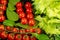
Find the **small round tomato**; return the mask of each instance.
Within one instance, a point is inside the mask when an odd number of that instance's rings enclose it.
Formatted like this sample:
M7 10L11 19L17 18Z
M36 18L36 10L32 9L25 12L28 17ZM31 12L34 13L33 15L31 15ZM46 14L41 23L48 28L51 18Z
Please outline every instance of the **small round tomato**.
M29 31L33 33L35 32L35 29L34 28L30 28L30 30Z
M32 13L32 9L31 8L27 8L29 9L26 9L26 13Z
M14 40L15 34L11 33L9 33L7 37L8 37L8 40Z
M6 10L6 6L4 5L0 5L0 10L4 10L5 11Z
M33 14L31 13L29 14L27 14L27 19L33 19Z
M16 34L15 36L15 40L22 40L22 35L20 34Z
M6 5L7 5L7 1L9 0L1 0L1 4Z
M20 30L17 28L13 28L12 31L14 32L18 32Z
M27 18L22 18L21 20L21 24L27 24L28 22Z
M26 16L24 12L20 12L19 14L19 18L24 18Z
M17 8L16 11L19 15L20 12L23 12L23 9L21 8Z
M4 39L6 39L8 34L6 31L3 31L1 34L1 38Z
M3 22L5 20L5 16L4 15L0 15L0 22Z
M16 7L18 8L22 8L23 5L22 2L17 2Z
M29 29L25 29L25 32L30 32L30 30Z
M4 25L0 25L0 31L6 30L4 28Z
M33 5L29 2L26 2L25 6L26 10L27 8L31 8L32 6Z
M30 36L26 35L24 35L23 38L23 40L30 40Z
M21 33L25 33L25 30L24 29L20 29L19 32Z
M31 36L31 39L29 40L37 40L36 37Z
M30 26L34 26L35 24L35 20L33 19L29 19L29 24Z
M35 29L36 33L41 34L41 32L42 32L40 28L37 28Z
M9 25L8 27L7 25L6 30L11 31L12 29Z
M2 10L0 10L0 15L3 15L4 13L4 11Z

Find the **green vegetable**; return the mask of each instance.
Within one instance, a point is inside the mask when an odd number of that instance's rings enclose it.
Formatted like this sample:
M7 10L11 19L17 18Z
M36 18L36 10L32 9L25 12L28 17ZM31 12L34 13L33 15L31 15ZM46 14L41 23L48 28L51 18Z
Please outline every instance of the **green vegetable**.
M7 17L8 19L13 21L17 21L19 19L18 14L13 11L12 11L8 9L7 8L7 13L6 11Z
M34 8L36 9L35 13L37 14L41 14L39 15L37 15L35 19L38 21L39 21L38 26L44 30L47 34L60 34L60 0L34 0L33 6L34 4L35 7ZM43 17L41 15L44 14Z
M5 20L3 23L4 25L13 27L15 24L15 22L10 20Z
M49 37L47 35L43 34L38 34L34 33L31 35L35 36L38 40L49 40Z

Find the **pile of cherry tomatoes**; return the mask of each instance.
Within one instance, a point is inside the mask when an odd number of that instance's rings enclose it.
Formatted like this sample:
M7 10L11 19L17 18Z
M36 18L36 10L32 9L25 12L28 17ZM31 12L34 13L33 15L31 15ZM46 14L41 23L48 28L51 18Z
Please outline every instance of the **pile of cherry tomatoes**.
M39 34L41 33L41 30L38 28L36 29L31 28L31 29L19 29L14 27L14 28L8 26L6 27L4 25L0 25L0 38L5 39L7 38L8 40L36 40L36 38L31 35L30 33L34 33L37 32ZM30 35L29 34L30 34Z
M0 22L2 22L6 19L4 15L4 14L6 10L7 0L0 0Z
M25 5L23 6L22 2L19 2L16 4L16 11L18 13L19 17L22 24L29 24L29 26L34 26L35 24L34 16L33 16L33 9L32 9L32 4L30 2L26 2ZM23 9L25 9L25 11ZM23 7L25 7L23 8Z

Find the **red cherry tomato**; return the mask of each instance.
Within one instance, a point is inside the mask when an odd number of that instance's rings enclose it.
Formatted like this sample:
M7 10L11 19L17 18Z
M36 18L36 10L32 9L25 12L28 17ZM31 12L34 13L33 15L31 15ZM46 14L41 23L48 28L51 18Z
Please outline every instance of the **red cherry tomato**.
M22 40L22 35L20 34L16 34L15 36L15 40Z
M0 22L3 22L5 20L5 16L4 15L0 15Z
M22 2L17 2L16 7L18 8L22 8L23 5Z
M33 5L29 2L26 2L25 6L26 10L27 8L31 8L32 6Z
M4 11L2 10L0 10L0 15L3 15L4 13Z
M4 25L0 25L0 31L6 30L4 28Z
M21 8L17 8L16 11L19 15L20 12L23 12L23 9Z
M26 13L32 13L32 9L31 8L27 8L29 9L26 9Z
M15 35L13 33L9 33L8 36L8 40L14 40Z
M35 29L36 33L41 34L41 32L42 32L40 28L37 28Z
M38 40L34 37L32 35L30 40Z
M35 20L33 19L29 19L29 24L30 26L34 26L35 24Z
M23 38L23 40L30 40L30 36L26 35L24 35Z
M35 31L35 29L31 28L30 27L30 32L34 33Z
M19 18L24 18L26 16L24 12L20 12L19 14Z
M30 30L29 29L25 29L25 32L30 32Z
M21 33L25 33L25 30L24 29L20 29L19 32Z
M12 31L14 32L18 32L20 30L17 28L13 28Z
M1 34L1 38L4 39L6 39L8 34L6 33L8 32L3 31Z
M22 18L21 20L21 24L27 24L28 23L27 18Z
M12 29L9 25L8 27L7 25L6 30L11 31Z
M9 0L1 0L1 4L6 5L7 5L7 1Z
M29 14L27 14L27 19L33 19L33 14L31 13Z
M4 10L5 11L6 10L6 6L4 5L0 5L0 10Z

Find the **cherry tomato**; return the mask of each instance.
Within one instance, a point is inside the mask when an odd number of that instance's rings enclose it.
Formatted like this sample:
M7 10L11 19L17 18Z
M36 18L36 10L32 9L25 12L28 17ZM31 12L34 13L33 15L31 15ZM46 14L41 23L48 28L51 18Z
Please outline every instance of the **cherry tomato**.
M9 33L8 36L8 40L14 40L15 34L11 33Z
M33 19L33 14L31 13L29 14L27 14L27 19Z
M21 20L21 24L27 24L28 22L27 18L22 18Z
M4 29L4 25L0 25L0 31L3 31Z
M27 8L31 8L32 6L33 5L29 2L26 2L25 6L26 10Z
M27 8L29 9L26 9L26 13L32 13L32 9L31 8Z
M0 15L3 15L4 13L4 11L2 10L0 10Z
M20 12L19 14L19 18L24 18L26 16L24 12Z
M8 27L7 25L6 30L11 31L12 29L9 25Z
M22 40L22 35L20 34L16 34L15 36L15 40Z
M23 40L30 40L30 36L26 35L24 35L23 38Z
M30 27L30 32L34 33L35 31L35 29L31 28Z
M19 15L20 12L23 12L23 9L21 8L17 8L16 11Z
M23 5L22 2L17 2L16 7L18 8L22 8Z
M38 40L34 37L32 35L30 40Z
M36 33L41 34L41 29L39 28L37 28L35 29Z
M12 32L13 31L14 32L18 32L20 30L17 28L13 28Z
M4 15L0 15L0 22L3 22L5 20L5 16Z
M7 0L1 0L1 4L6 5L7 5Z
M25 29L25 32L30 32L30 30L29 29Z
M6 10L6 6L4 5L0 5L0 10L4 10L5 11Z
M24 29L20 29L19 32L21 33L25 33L25 30Z
M1 33L1 38L4 39L6 39L8 34L6 33L8 32L4 31Z
M30 26L34 26L35 24L35 20L33 19L29 19L29 24Z

